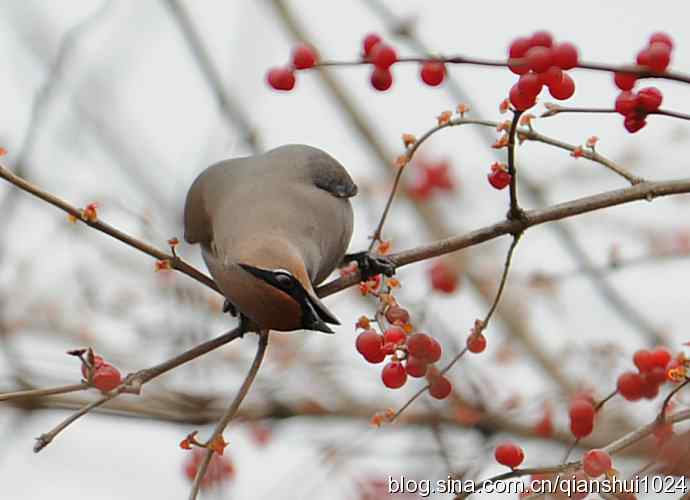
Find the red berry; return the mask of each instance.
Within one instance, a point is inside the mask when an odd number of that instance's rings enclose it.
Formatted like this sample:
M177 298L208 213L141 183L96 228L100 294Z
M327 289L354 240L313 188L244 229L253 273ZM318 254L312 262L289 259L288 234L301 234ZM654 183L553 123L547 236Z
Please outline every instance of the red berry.
M610 470L612 466L612 461L610 455L604 450L595 449L587 452L584 456L582 462L585 473L592 478L598 477Z
M398 344L392 343L393 342L383 343L382 351L386 356L394 354L397 348L398 348Z
M444 63L433 61L428 61L422 64L420 74L422 81L428 85L433 86L437 86L441 84L445 78L446 70Z
M407 336L403 329L397 326L392 326L384 332L384 336L383 343L391 343L399 345L405 342Z
M430 345L427 352L427 355L425 359L427 363L434 363L441 359L442 353L442 348L440 344L434 337L430 337Z
M496 189L501 190L508 186L511 183L512 177L508 172L501 170L497 170L487 175L490 185Z
M517 38L509 45L509 59L520 59L524 57L527 51L531 46L531 41L527 38ZM508 67L513 73L521 75L526 73L530 70L526 63L519 65L513 64L509 62Z
M636 63L641 66L648 66L650 59L648 48L642 50L637 54L636 59Z
M393 81L392 74L389 69L383 69L376 67L373 71L370 78L371 85L377 90L382 91L388 90L391 86Z
M93 385L100 390L104 392L110 391L120 385L122 380L120 372L113 366L107 363L104 363L96 368L93 375Z
M573 436L579 439L583 438L591 434L593 430L593 420L580 420L576 421L572 420L570 424L570 429Z
M646 121L643 116L639 116L634 113L626 116L624 120L624 126L628 132L633 133L637 132L641 129L646 125Z
M448 294L455 292L459 283L459 273L446 262L442 260L438 260L431 266L430 273L431 285L433 290Z
M643 381L640 375L634 372L626 372L618 377L617 384L618 391L626 400L633 401L638 401L642 396L642 389Z
M595 413L595 408L591 402L582 398L577 398L572 401L569 408L569 414L571 421L584 422L593 421Z
M614 83L620 90L627 91L632 89L636 83L637 77L635 74L622 72L616 72L614 75Z
M642 89L638 92L637 103L640 109L645 112L652 112L658 110L663 100L663 95L656 87L647 87Z
M635 352L633 358L633 362L640 372L640 373L644 373L649 371L653 368L654 364L654 360L651 352L647 350L642 349Z
M517 85L520 93L529 97L534 98L541 92L543 86L539 76L535 72L530 72L520 76Z
M454 187L454 183L450 173L450 165L444 161L437 164L425 165L424 171L424 175L428 183L433 186L443 190L452 190Z
M434 186L429 183L427 179L422 178L415 181L407 188L407 192L410 197L416 200L422 201L426 200L431 196Z
M642 383L641 394L643 398L650 400L656 398L659 392L660 384L647 374L647 376L642 377Z
M429 354L431 347L431 338L427 335L423 333L415 333L408 338L407 343L408 352L410 355L424 359L426 359Z
M93 366L95 371L95 369L97 369L105 363L102 357L98 355L94 355ZM83 363L82 362L81 371L82 374L85 380L88 378L88 371L87 366Z
M645 378L651 383L657 385L664 383L667 380L666 375L666 369L659 366L654 366L652 370L645 374Z
M521 92L518 86L518 84L514 84L511 88L509 94L509 99L512 105L519 111L523 111L535 105L535 96L530 96Z
M551 34L547 31L536 31L530 38L530 46L541 46L550 48L553 44L553 38Z
M556 45L553 49L553 53L554 65L555 65L564 70L572 69L577 66L579 57L577 48L572 43L564 42Z
M669 49L673 49L674 45L672 38L667 33L661 32L655 32L650 36L649 43L650 46L655 43L663 43L667 45Z
M562 69L557 66L551 66L547 71L538 75L539 81L543 84L548 86L553 85L558 85L561 81L563 77L563 73Z
M405 368L407 373L408 374L413 377L422 377L426 374L428 366L427 362L420 358L413 356L408 356L406 362Z
M371 34L366 35L363 41L363 51L365 56L370 56L373 49L382 39L379 35L374 33L369 33Z
M617 96L615 103L615 110L619 113L627 116L634 111L637 105L637 96L634 92L624 91Z
M548 86L551 95L555 98L559 100L564 100L570 98L574 94L575 90L575 84L571 77L567 73L563 73L561 81L556 84Z
M553 51L549 48L542 46L533 46L526 52L525 57L526 58L528 67L537 73L542 73L552 66L553 62Z
M392 389L400 388L405 384L407 377L406 371L402 364L398 361L392 361L384 366L381 376L385 386Z
M289 91L293 89L295 84L295 79L294 72L288 68L273 68L268 71L267 80L270 86L276 90Z
M665 368L670 363L672 359L672 355L670 351L664 347L657 347L651 352L653 365L658 367Z
M378 43L372 50L370 55L372 62L378 68L386 70L397 61L397 52L391 47L384 43Z
M494 455L497 462L514 469L522 463L524 459L524 451L518 446L511 442L505 442L500 444L496 447Z
M648 66L653 72L664 72L670 63L671 50L666 43L652 43L646 51L648 59L646 66Z
M553 421L551 415L546 412L541 419L537 423L534 428L534 432L539 436L547 438L552 436L554 431Z
M467 339L467 347L470 352L475 353L480 353L484 351L486 347L487 343L486 337L481 333L477 334L470 334Z
M442 400L449 396L452 390L452 385L445 376L439 376L432 381L430 385L429 390L430 395L436 399Z
M356 340L356 350L368 361L374 364L379 363L385 359L385 355L382 350L383 344L383 337L374 330L370 329L364 331L359 334Z
M657 424L654 429L653 433L658 443L665 443L669 438L673 436L673 423L665 423L663 424Z
M292 55L293 64L296 69L307 69L312 67L315 65L317 57L315 52L313 48L305 44L301 44L294 48Z
M409 313L406 309L396 305L394 305L387 308L385 315L389 323L394 324L407 324L410 318Z

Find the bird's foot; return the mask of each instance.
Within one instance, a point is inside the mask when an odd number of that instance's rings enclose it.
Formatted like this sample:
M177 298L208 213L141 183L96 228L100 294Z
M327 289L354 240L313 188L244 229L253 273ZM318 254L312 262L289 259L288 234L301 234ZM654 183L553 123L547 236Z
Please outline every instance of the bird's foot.
M388 257L377 255L373 255L368 252L364 251L345 255L343 261L346 263L354 261L357 262L358 267L362 281L367 281L378 274L382 274L389 277L395 275L396 267L392 260Z
M248 332L258 332L260 331L256 324L246 316L240 312L239 314L240 320L240 328L241 332L239 336L243 338L244 334Z
M236 317L238 313L236 307L226 298L223 305L222 312L225 313L229 313L234 317Z

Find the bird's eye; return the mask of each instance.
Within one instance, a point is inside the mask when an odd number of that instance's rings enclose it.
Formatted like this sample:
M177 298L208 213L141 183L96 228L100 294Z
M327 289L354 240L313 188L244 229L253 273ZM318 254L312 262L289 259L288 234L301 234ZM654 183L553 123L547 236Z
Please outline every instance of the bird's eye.
M294 278L290 275L286 273L280 272L275 272L274 277L280 287L284 289L290 289L294 287L295 283Z

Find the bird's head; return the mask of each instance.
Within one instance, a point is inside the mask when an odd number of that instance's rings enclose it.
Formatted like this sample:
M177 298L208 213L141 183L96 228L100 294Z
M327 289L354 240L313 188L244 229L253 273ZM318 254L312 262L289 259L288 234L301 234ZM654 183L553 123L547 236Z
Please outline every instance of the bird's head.
M292 272L286 269L267 269L240 262L238 265L247 272L273 289L272 295L280 300L293 301L298 305L301 312L299 329L314 330L329 333L334 333L327 323L339 325L339 321L320 300L315 294L306 274L302 272Z

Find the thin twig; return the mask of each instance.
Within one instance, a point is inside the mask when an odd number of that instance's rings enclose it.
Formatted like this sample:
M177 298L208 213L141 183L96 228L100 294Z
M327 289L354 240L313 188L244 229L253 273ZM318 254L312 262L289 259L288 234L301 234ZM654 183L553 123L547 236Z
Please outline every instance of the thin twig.
M229 423L235 416L242 402L246 396L257 374L263 360L268 342L269 334L268 329L260 332L256 355L248 373L235 398L223 416L217 424L213 433L206 444L207 446L221 437L225 429ZM198 494L201 482L205 475L214 452L213 448L207 447L206 453L202 462L197 471L188 500L195 500Z
M448 64L459 65L463 64L468 65L505 68L509 65L516 67L526 66L528 61L524 58L519 58L504 60L470 57L457 55L448 57L431 57L427 56L417 57L399 57L396 62L401 64L410 63L422 64L431 60ZM631 65L615 65L587 62L579 62L576 68L595 71L616 72L622 72L636 75L637 79L657 78L671 80L690 84L690 76L677 72L657 72L649 71L645 66ZM315 67L329 67L336 66L340 67L366 65L372 65L372 61L360 59L347 61L321 61Z
M522 212L518 202L517 187L517 170L515 164L515 150L516 144L515 140L519 122L522 112L517 110L513 112L513 117L509 133L508 150L508 172L511 176L509 188L510 204L510 208L508 218L511 219L519 218L521 216Z
M541 118L551 117L563 113L607 113L609 114L618 113L618 111L612 108L582 107L567 107L551 103L547 103L547 111L540 115ZM655 111L645 112L649 115L661 115L686 120L690 120L690 114L669 110L659 109Z
M27 390L7 393L0 393L0 401L6 401L16 399L20 399L45 396L75 392L90 389L89 385L85 383L80 383L78 384L73 384L49 388Z
M112 237L146 254L159 260L169 261L172 268L181 272L219 293L219 289L212 279L180 258L162 251L100 220L91 220L82 217L82 211L60 198L39 188L33 184L9 171L4 165L0 164L0 176L20 189L25 191L60 209L91 227Z
M190 50L213 94L224 117L231 127L239 126L243 133L242 138L251 149L256 152L261 149L257 134L248 116L239 104L227 89L220 72L212 60L204 44L201 34L194 24L186 8L177 0L169 0L165 3L179 27Z
M493 482L521 476L529 474L546 473L554 472L555 473L562 472L569 469L578 469L582 464L582 460L554 466L541 468L519 469L515 469L509 472L495 476L485 480L475 481L475 488L467 488L467 492L457 495L453 500L462 500L479 491L483 485ZM655 421L631 432L606 446L602 449L611 455L615 454L648 436L652 434L657 425L656 419ZM674 423L690 419L690 409L677 413L669 417L669 421Z
M199 345L162 363L129 375L124 380L122 384L97 400L87 404L74 413L70 415L54 428L38 437L33 452L38 452L50 444L55 437L73 422L101 405L125 392L139 394L143 385L168 371L192 360L240 337L246 332L240 327L236 328L220 336Z
M665 421L667 409L672 398L681 390L690 383L690 378L686 378L682 383L678 385L668 394L664 400L657 420L661 423Z
M482 323L482 329L485 329L498 305L502 295L510 268L513 254L522 233L519 232L514 235L509 249L507 253L502 275L499 286L494 299ZM431 383L427 383L424 387L419 390L391 417L390 422L394 421L417 399L426 391L431 387ZM448 372L469 349L465 346L439 373L439 377Z

